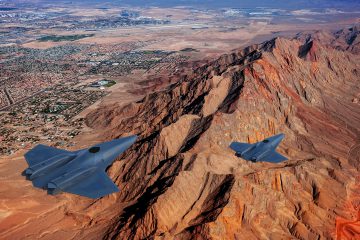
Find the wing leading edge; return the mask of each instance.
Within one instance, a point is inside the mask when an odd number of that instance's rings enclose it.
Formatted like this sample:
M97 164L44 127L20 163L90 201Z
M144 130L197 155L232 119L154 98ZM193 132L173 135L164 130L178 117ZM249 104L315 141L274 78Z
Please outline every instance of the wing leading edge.
M235 151L239 153L243 152L248 149L252 146L252 144L244 143L237 142L233 142L230 144L230 148Z
M71 186L62 190L62 191L71 193L91 198L96 199L112 193L120 191L119 190L117 186L116 186L104 171L100 170L98 170L92 175L87 179L77 184Z

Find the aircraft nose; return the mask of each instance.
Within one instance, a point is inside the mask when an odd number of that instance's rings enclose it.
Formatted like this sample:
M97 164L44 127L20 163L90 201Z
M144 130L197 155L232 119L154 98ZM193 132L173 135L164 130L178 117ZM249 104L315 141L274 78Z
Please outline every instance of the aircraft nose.
M279 133L276 137L275 142L276 144L280 143L283 139L285 135L282 133L280 135Z
M127 147L129 147L135 143L138 137L137 135L134 135L127 137L123 140L126 140L122 143Z
M124 137L107 142L100 145L99 146L102 151L103 157L106 159L111 159L115 156L117 156L125 151L131 146L134 144L138 137L139 136L133 135L132 136Z
M128 148L135 143L138 137L137 135L133 135L131 136L130 136L122 138L116 140L114 141L118 144L116 144L123 151Z
M273 138L276 139L277 141L281 141L284 137L285 135L282 133L277 135Z

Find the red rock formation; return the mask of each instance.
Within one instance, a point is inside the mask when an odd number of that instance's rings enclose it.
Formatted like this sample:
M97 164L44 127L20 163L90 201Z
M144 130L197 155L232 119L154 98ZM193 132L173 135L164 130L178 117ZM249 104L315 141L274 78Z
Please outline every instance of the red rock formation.
M102 140L107 140L134 133L140 135L140 140L108 169L109 174L120 187L120 192L93 202L87 202L75 196L60 210L67 214L57 224L66 227L66 233L74 239L279 239L313 239L358 238L358 223L356 219L360 205L358 184L359 174L360 106L352 100L360 95L360 57L356 51L355 40L342 42L341 48L336 45L340 40L357 33L355 28L334 34L320 33L299 35L293 39L278 38L225 55L203 66L161 91L150 94L140 101L121 108L117 104L91 112L86 119L88 125L102 132ZM232 141L253 142L280 132L287 134L285 140L280 146L280 152L289 157L289 161L279 164L248 162L236 157L228 147ZM45 222L50 214L43 214L32 223Z
M219 59L200 68L163 91L151 94L141 101L120 111L114 106L94 112L88 116L87 123L93 127L103 124L104 130L104 139L116 138L127 132L141 134L141 139L122 161L111 169L122 189L118 201L128 203L127 207L116 213L106 231L105 238L132 239L154 238L165 239L267 239L294 238L303 239L336 238L335 222L338 218L337 236L343 237L358 234L357 223L352 221L354 212L348 209L350 196L355 191L351 188L358 174L359 162L357 156L349 157L349 152L360 140L360 107L352 100L360 91L359 77L360 59L354 44L356 37L351 37L352 41L346 41L341 48L337 45L342 37L340 31L334 35L322 34L320 39L319 32L313 35L300 35L295 39L279 38L223 56ZM234 140L254 142L278 132L284 132L287 136L280 150L289 157L290 161L277 165L262 163L253 164L236 158L228 148L229 143ZM346 32L345 40L358 33L355 27ZM359 201L351 202L352 209L359 209ZM110 122L108 115L117 110Z

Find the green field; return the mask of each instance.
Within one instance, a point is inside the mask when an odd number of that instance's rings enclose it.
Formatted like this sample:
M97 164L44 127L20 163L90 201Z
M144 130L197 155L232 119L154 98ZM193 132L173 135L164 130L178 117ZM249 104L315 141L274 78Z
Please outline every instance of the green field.
M183 52L199 52L199 50L192 48L185 48L179 51Z
M46 42L50 41L54 42L69 41L74 41L79 40L85 38L94 36L96 34L79 34L75 35L50 35L39 38L38 41L42 42Z
M116 82L112 80L106 80L110 82L103 86L106 87L110 87L116 84Z

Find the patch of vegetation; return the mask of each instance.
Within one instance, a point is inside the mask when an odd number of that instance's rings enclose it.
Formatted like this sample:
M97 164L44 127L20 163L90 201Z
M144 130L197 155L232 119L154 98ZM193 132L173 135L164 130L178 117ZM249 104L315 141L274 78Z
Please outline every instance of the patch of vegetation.
M0 7L0 11L12 11L17 9L18 8L6 7Z
M164 52L160 50L159 50L145 50L140 52L143 54L160 54Z
M179 51L183 52L199 52L199 50L192 48L185 48Z
M89 86L98 88L101 87L110 87L116 84L116 81L105 79L98 81L91 84L91 85Z
M112 80L106 80L109 82L105 85L103 86L105 87L110 87L116 84L116 82Z
M38 39L37 40L41 42L46 42L50 41L54 42L69 41L74 41L79 40L85 38L92 37L96 34L77 34L75 35L50 35L42 37Z
M68 108L68 106L64 104L57 104L50 106L50 105L46 107L46 108L42 110L43 113L52 114L58 114L62 112L64 110Z

